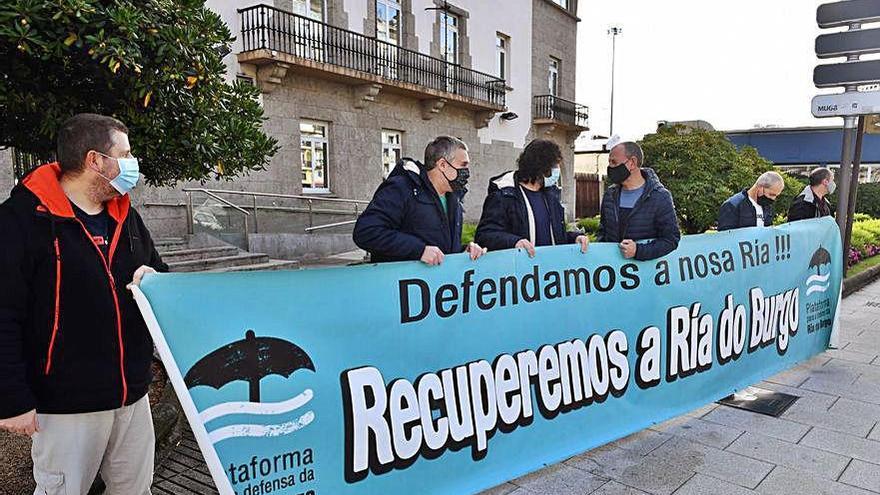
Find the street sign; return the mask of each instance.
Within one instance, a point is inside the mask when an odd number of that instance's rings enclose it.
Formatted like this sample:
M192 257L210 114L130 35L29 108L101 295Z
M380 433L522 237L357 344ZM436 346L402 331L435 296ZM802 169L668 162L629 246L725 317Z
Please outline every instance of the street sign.
M867 23L880 21L880 3L876 0L848 0L825 4L818 7L816 19L820 28L828 28L844 26L854 23Z
M816 87L822 88L851 85L859 85L880 82L880 60L868 60L864 61L845 62L836 64L820 65L815 68L813 78Z
M816 118L831 117L839 117L863 115L875 114L880 113L880 91L873 92L852 92L839 94L819 95L813 98L812 103L812 113Z
M821 35L815 39L815 52L819 58L829 58L846 56L852 54L864 55L876 53L880 53L880 29L867 29L863 30L846 31Z

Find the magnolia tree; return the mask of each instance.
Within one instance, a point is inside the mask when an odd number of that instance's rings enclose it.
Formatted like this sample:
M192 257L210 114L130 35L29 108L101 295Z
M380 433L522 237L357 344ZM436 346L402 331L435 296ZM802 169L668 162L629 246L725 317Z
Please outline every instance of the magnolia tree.
M233 36L218 15L205 7L204 0L6 0L0 4L0 97L0 147L12 146L21 151L47 157L53 154L56 130L66 118L84 111L115 116L131 129L130 141L148 182L154 185L168 185L180 180L199 180L220 175L228 177L263 168L277 149L276 141L262 133L263 112L257 100L258 90L249 84L225 82L225 67L221 59L228 53Z

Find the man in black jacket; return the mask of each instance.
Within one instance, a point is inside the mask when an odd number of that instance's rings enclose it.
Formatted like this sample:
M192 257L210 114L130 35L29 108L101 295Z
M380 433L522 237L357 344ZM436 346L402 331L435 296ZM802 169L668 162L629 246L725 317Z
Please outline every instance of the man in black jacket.
M718 231L749 227L772 226L774 218L773 203L784 188L784 181L781 175L774 171L769 171L762 174L751 188L742 191L732 196L722 204L719 212L718 223Z
M608 178L613 184L606 190L601 207L600 227L597 238L602 242L617 242L623 257L639 260L650 260L664 256L677 248L681 235L671 194L661 183L653 170L643 167L644 157L641 147L635 142L625 142L614 146L609 155Z
M809 176L810 184L804 188L801 194L794 198L788 212L788 221L791 222L799 220L822 217L831 215L831 206L827 198L828 194L833 194L836 189L833 174L830 169L821 167L813 170Z
M353 232L353 241L370 254L373 262L419 260L430 265L440 265L445 255L463 252L461 241L463 217L462 202L469 173L469 156L466 144L455 137L439 136L425 148L424 165L410 159L401 160L377 190L369 205L358 219ZM474 261L485 253L484 249L472 242L465 249Z
M23 179L0 209L0 338L0 428L33 437L34 478L39 493L86 493L99 471L110 493L149 494L153 466L154 437L147 392L151 379L152 341L135 302L125 288L129 282L137 284L145 273L166 270L139 215L131 207L128 192L138 179L137 160L131 156L126 127L114 118L91 114L78 114L64 123L58 134L58 162L41 166Z

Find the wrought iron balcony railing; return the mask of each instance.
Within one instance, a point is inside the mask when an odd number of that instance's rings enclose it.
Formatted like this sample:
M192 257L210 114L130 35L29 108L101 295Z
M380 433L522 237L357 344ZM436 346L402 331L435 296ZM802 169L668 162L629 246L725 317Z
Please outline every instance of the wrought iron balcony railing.
M266 5L258 5L238 10L241 17L243 51L270 50L315 62L329 64L377 76L388 80L420 86L489 104L495 107L503 107L505 102L505 82L499 78L370 37Z
M533 120L545 120L557 122L573 127L588 129L589 111L589 107L579 104L551 95L540 95L534 97L534 107Z

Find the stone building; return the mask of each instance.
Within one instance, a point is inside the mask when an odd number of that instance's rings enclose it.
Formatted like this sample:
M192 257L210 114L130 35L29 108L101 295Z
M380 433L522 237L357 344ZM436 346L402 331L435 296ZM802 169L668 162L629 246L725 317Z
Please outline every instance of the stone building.
M156 235L183 235L188 229L185 187L309 196L317 212L357 211L358 205L321 201L325 198L368 200L396 159L405 155L421 160L425 144L436 135L449 134L463 139L470 147L472 176L465 204L467 220L478 220L489 178L514 167L517 155L532 138L545 137L558 141L564 152L562 183L567 210L573 215L574 193L573 141L587 126L587 108L575 103L577 0L309 0L241 1L209 0L206 5L221 15L237 38L226 60L229 80L239 79L259 86L266 118L264 130L279 141L280 150L266 169L229 181L211 181L204 184L180 184L171 188L138 187L133 197ZM260 208L259 226L251 218L250 232L284 232L305 222L285 213L304 213L306 200L216 194L248 211ZM204 193L190 193L196 209L207 204L233 218L235 209ZM345 220L345 216L327 216L321 221Z

